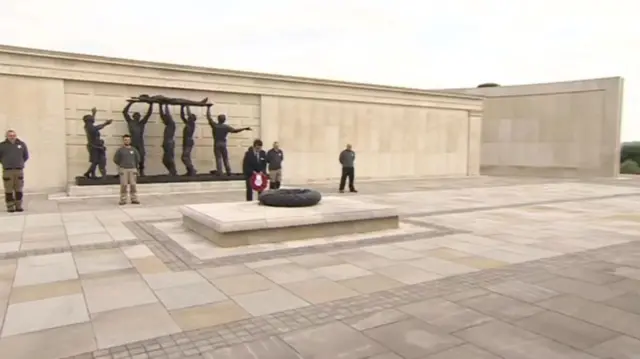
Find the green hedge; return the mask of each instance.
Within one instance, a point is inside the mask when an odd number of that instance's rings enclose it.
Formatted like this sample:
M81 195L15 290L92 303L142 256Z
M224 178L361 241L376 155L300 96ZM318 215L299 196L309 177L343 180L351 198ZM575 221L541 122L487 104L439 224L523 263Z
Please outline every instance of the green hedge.
M640 165L640 142L628 142L621 145L621 163L622 163L629 159L634 161Z
M640 165L634 161L630 159L628 159L621 164L620 169L620 173L623 174L640 174Z
M640 142L629 142L621 144L621 161L620 172L624 174L640 174Z

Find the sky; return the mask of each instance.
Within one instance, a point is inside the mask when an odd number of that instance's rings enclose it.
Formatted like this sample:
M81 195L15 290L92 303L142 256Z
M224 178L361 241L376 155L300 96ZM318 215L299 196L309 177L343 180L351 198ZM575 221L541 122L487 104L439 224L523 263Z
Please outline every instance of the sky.
M430 89L473 87L481 83L494 82L503 85L549 82L616 76L625 77L625 98L623 106L622 140L640 140L640 24L637 20L640 4L638 0L299 0L183 0L179 1L123 0L0 0L0 44L181 64Z

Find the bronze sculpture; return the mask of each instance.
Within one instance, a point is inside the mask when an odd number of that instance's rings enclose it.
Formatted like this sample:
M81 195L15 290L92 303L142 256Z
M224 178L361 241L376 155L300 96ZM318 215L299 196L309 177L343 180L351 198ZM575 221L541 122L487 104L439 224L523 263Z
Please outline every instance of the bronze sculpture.
M171 176L176 176L177 172L175 164L175 143L174 139L176 128L176 124L173 118L168 104L159 104L160 117L165 127L163 133L163 140L162 145L163 153L162 162Z
M213 119L211 113L211 106L208 106L206 116L209 124L212 130L212 134L214 141L214 153L216 168L216 174L221 175L222 173L222 167L224 163L224 168L227 175L231 175L231 168L229 162L227 146L227 135L230 133L237 133L245 131L250 131L251 127L236 129L226 123L226 117L223 113L217 116L217 124Z
M183 149L181 159L186 168L186 176L193 176L197 173L193 165L191 157L191 153L195 144L193 137L195 132L196 124L197 117L191 113L189 106L181 105L181 118L184 124L183 133L183 141L182 145Z
M123 108L123 115L127 123L130 136L131 136L132 146L137 149L141 157L139 170L140 176L144 176L144 170L145 156L146 154L144 146L144 133L145 127L152 113L152 104L150 103L146 113L143 118L139 112L134 112L132 116L129 113L130 108L134 103L140 101L128 100L128 104Z
M142 94L138 96L130 98L130 101L137 102L154 103L174 105L197 106L208 106L208 98L204 98L203 100L199 101L187 100L189 99L175 98L168 97L161 95L156 95L150 96L146 94Z
M96 169L99 169L102 178L106 178L106 147L103 140L101 138L100 131L104 128L112 123L112 120L108 120L99 125L95 125L95 117L97 110L95 107L91 109L91 114L83 116L84 128L87 139L87 150L89 154L89 158L90 166L83 176L90 179L96 179Z

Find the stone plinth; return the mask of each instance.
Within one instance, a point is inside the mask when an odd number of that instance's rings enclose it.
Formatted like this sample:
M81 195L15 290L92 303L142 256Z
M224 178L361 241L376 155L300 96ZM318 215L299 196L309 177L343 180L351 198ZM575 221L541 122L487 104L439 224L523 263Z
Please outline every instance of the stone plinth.
M362 202L336 197L323 198L319 205L305 208L279 208L260 205L256 202L241 202L187 205L180 208L185 227L206 238L221 247L233 247L264 243L269 243L370 232L399 228L398 211L393 207Z
M218 192L238 190L244 189L245 184L244 181L216 181L214 182L194 182L170 183L137 184L137 190L139 195L154 195L178 193ZM93 197L100 197L119 196L120 189L120 185L98 185L86 186L70 185L67 190L67 196L72 198Z

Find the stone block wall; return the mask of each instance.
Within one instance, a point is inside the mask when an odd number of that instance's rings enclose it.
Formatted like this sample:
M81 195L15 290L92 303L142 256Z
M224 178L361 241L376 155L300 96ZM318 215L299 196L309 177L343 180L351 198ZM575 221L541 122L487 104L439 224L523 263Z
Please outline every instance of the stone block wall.
M443 90L485 96L482 126L481 174L498 175L557 176L566 177L614 177L619 175L620 147L620 133L624 79L616 77L598 79L539 84L482 88Z

